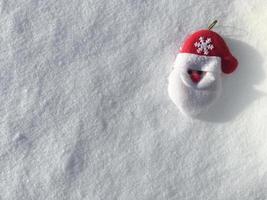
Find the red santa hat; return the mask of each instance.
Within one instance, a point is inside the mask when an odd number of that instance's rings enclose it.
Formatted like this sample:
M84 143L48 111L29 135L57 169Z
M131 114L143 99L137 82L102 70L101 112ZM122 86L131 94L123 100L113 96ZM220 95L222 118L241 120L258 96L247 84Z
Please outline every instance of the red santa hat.
M221 62L221 71L227 74L229 74L233 72L237 67L238 63L237 59L232 55L227 45L221 36L215 32L210 30L200 30L188 36L185 40L180 49L179 54L185 54L183 55L179 55L181 56L184 62L186 59L199 59L199 57L205 57L205 59L218 60L218 58ZM215 66L210 66L211 70Z

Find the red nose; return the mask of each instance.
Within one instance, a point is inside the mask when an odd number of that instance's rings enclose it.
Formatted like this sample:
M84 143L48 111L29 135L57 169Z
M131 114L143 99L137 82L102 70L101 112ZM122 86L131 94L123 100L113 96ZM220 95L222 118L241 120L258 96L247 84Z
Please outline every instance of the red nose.
M191 70L188 70L188 74L189 74L191 79L194 83L198 83L201 79L203 74L203 71L193 70L189 69Z

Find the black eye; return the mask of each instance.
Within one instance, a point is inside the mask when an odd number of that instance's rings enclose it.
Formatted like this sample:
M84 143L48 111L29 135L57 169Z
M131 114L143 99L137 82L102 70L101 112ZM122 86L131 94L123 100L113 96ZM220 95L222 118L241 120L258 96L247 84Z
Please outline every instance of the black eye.
M198 71L196 72L200 75L202 75L203 72L202 71Z
M188 72L188 74L192 74L192 70L190 69L186 72Z

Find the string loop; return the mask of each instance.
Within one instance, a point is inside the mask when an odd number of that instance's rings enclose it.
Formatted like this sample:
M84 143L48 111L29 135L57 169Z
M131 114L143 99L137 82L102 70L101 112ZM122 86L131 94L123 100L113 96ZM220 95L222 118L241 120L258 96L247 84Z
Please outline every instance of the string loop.
M218 21L216 20L215 20L208 26L208 30L210 30L215 26Z

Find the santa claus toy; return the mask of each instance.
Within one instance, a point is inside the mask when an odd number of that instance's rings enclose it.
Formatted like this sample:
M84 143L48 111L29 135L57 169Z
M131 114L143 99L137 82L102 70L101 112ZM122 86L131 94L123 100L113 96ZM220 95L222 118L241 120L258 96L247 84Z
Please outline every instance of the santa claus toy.
M222 73L230 74L237 68L238 62L234 56L231 53L222 37L217 33L210 30L217 22L216 20L209 28L197 31L187 37L183 43L178 53L171 73L169 77L168 93L171 99L183 114L190 116L196 116L208 110L208 108L217 100L221 93Z

